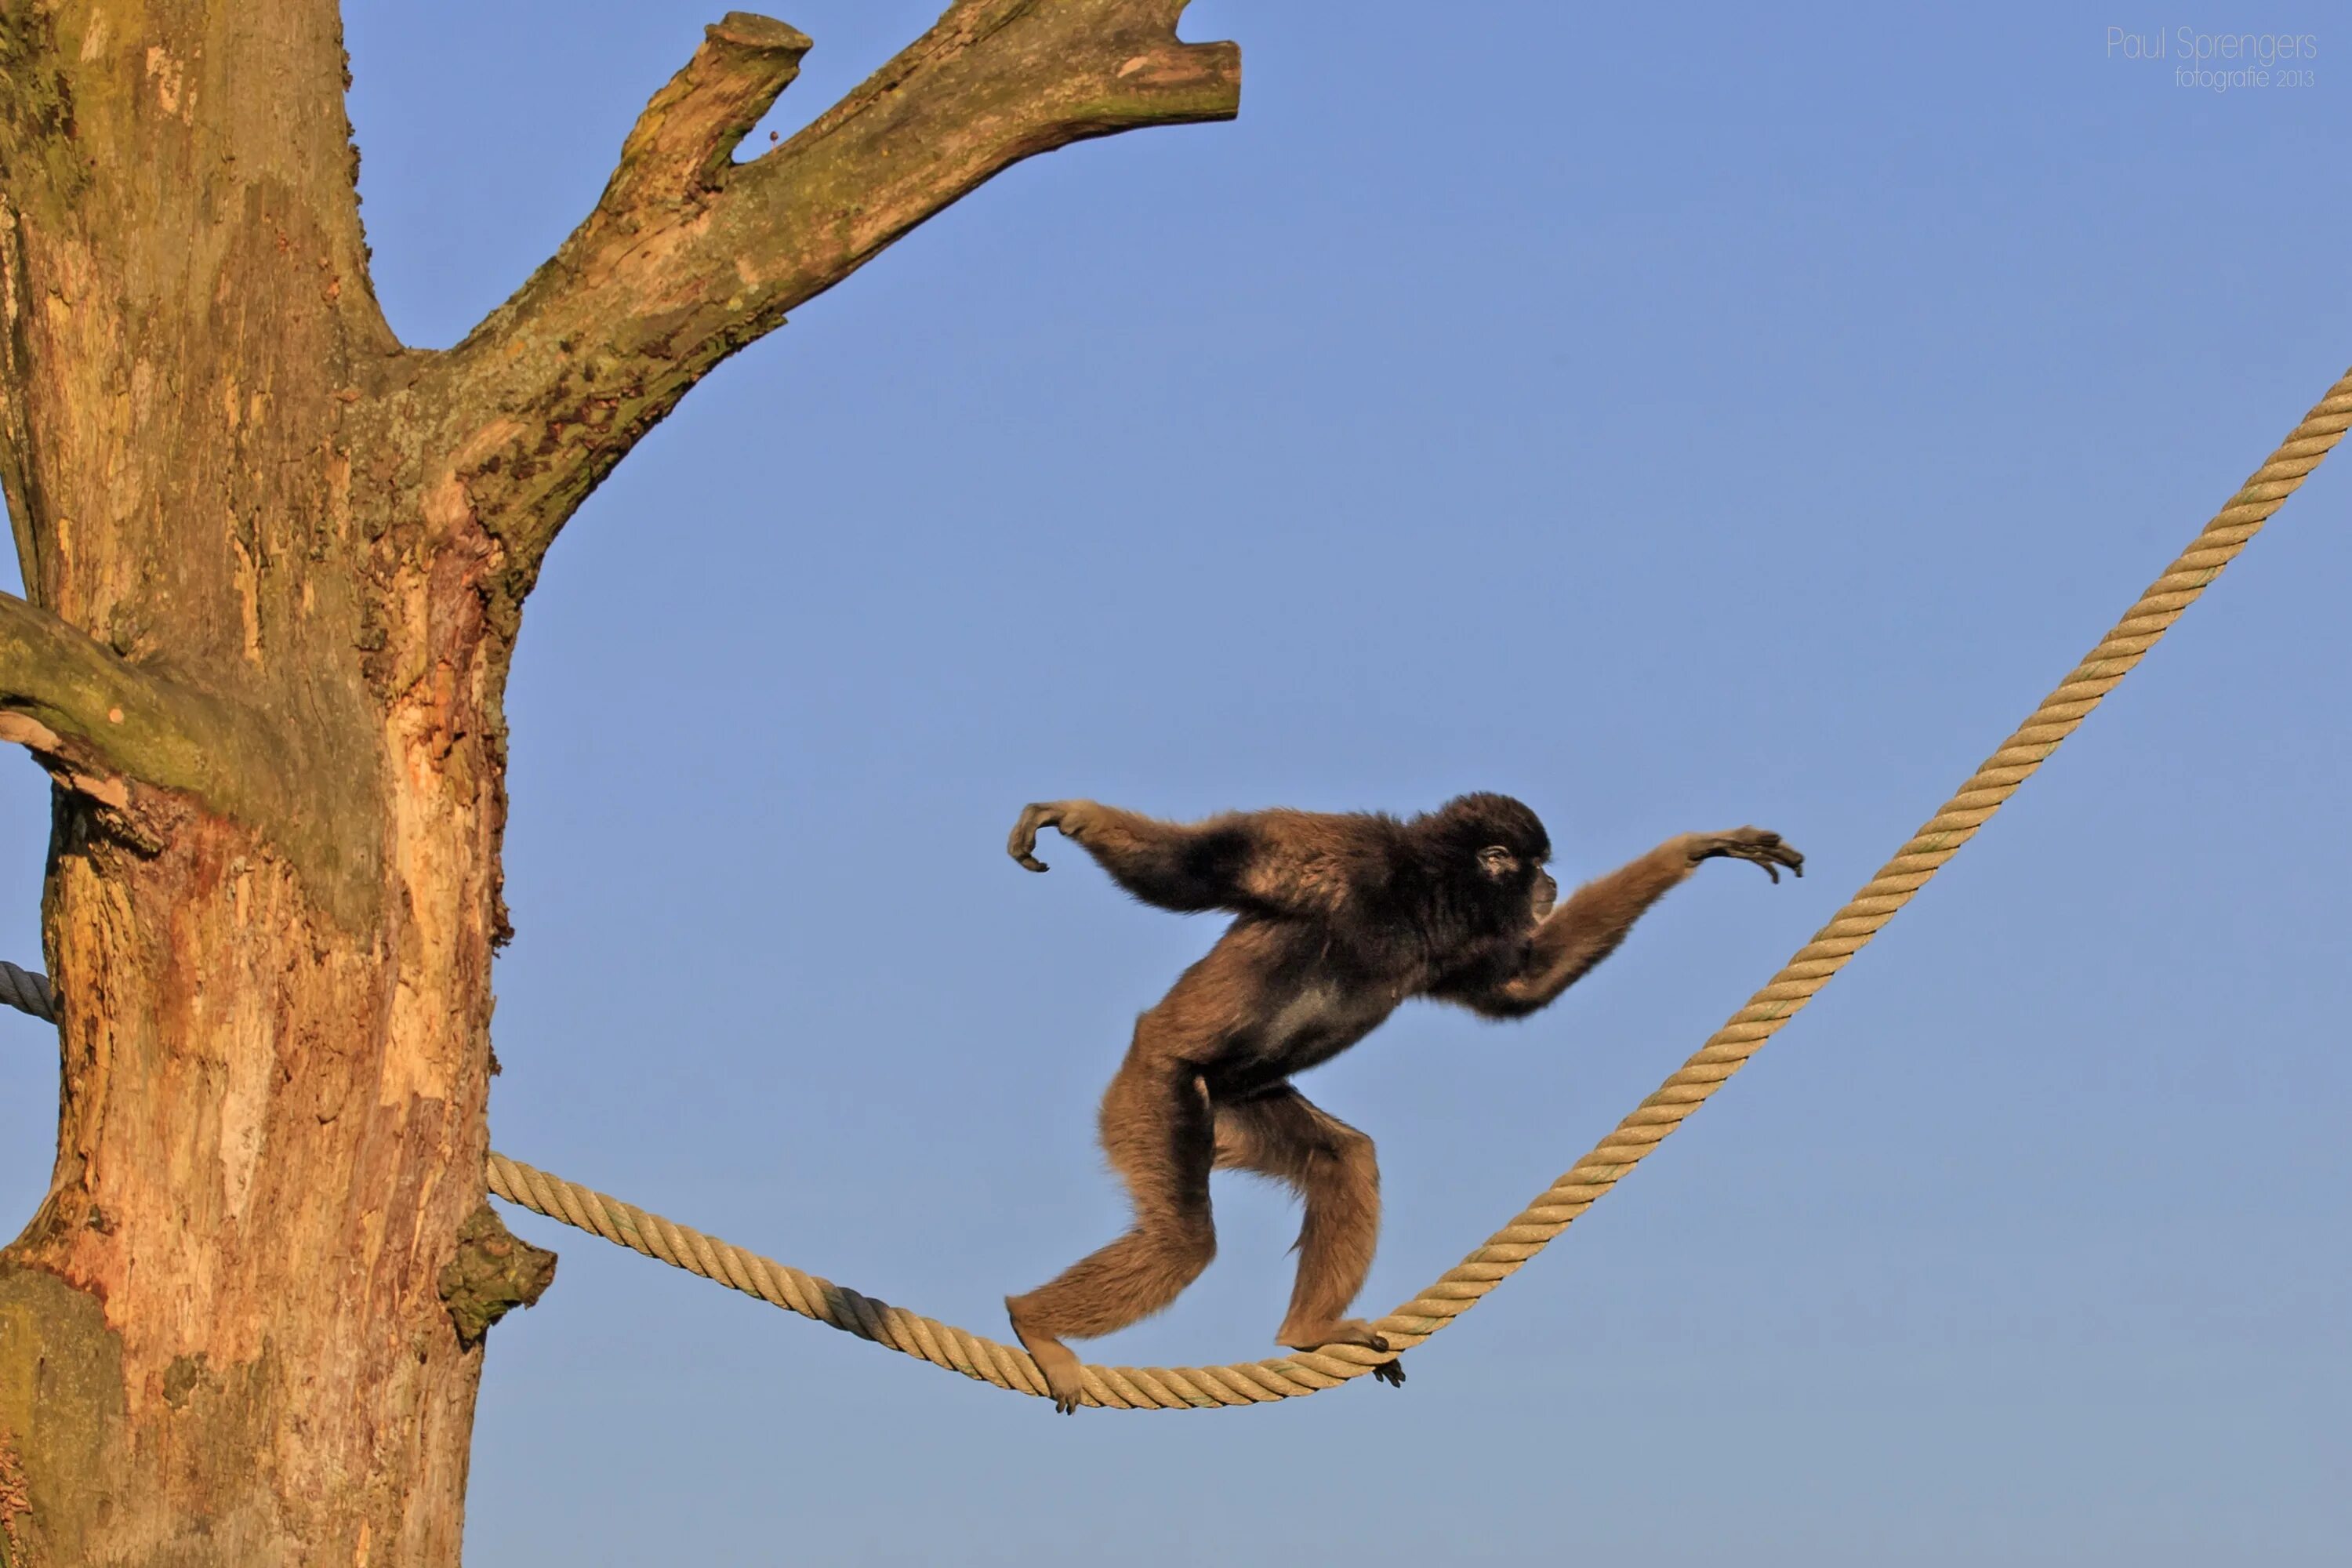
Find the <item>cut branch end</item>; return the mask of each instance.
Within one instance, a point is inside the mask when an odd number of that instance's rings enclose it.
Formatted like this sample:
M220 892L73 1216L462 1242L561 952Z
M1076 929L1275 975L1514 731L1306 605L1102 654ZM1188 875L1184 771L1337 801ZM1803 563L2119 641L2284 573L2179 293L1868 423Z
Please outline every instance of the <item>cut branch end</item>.
M780 21L748 12L733 12L706 28L704 41L686 66L651 100L624 144L618 167L599 208L608 216L625 216L637 208L694 199L719 185L736 148L798 74L800 60L813 45L808 36Z

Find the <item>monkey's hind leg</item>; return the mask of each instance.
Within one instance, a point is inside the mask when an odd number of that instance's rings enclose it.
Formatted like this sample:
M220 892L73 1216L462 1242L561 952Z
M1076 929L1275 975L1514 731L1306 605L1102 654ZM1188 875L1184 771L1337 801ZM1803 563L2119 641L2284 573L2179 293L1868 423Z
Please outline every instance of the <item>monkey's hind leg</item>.
M1299 1263L1292 1299L1276 1342L1303 1351L1345 1342L1385 1352L1389 1342L1362 1320L1342 1316L1361 1289L1374 1254L1380 1220L1379 1180L1374 1145L1367 1135L1318 1108L1287 1085L1270 1092L1216 1109L1216 1166L1249 1171L1283 1180L1301 1194L1306 1214L1297 1247ZM1375 1376L1396 1386L1404 1381L1400 1360L1375 1368Z
M1082 1393L1079 1359L1061 1342L1105 1335L1164 1309L1205 1269L1216 1250L1208 1185L1214 1141L1206 1095L1192 1069L1181 1063L1153 1063L1133 1051L1106 1094L1101 1114L1103 1146L1135 1202L1135 1224L1125 1235L1076 1263L1045 1286L1005 1301L1013 1328L1046 1378L1056 1408L1066 1414L1076 1411Z

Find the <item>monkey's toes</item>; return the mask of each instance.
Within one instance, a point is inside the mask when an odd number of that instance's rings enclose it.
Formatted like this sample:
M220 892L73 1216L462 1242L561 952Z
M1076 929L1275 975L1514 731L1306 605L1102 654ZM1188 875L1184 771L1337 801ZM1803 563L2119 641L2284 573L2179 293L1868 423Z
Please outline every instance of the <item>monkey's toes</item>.
M1407 1378L1400 1356L1372 1368L1372 1374L1376 1380L1393 1387L1402 1387Z
M1056 1412L1065 1415L1075 1414L1082 1402L1083 1389L1081 1377L1075 1368L1066 1373L1057 1374L1060 1369L1047 1368L1046 1372L1049 1395Z
M1362 1320L1348 1319L1329 1321L1303 1330L1286 1329L1277 1338L1277 1342L1293 1350L1312 1351L1336 1344L1354 1345L1381 1352L1389 1351L1389 1342Z

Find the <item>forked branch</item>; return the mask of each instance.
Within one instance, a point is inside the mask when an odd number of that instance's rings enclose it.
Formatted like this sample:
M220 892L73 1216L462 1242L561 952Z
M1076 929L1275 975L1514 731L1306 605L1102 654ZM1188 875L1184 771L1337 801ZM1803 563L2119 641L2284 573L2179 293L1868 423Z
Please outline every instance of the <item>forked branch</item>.
M484 526L499 536L519 588L527 588L549 542L594 483L719 361L782 323L786 311L834 285L901 235L1013 163L1074 142L1137 127L1233 118L1238 108L1240 53L1233 44L1184 44L1174 35L1184 0L959 0L933 28L802 132L751 163L733 163L735 146L794 76L809 40L782 23L738 12L711 27L694 58L655 97L625 143L619 166L594 211L529 283L445 358L420 389L441 402L443 459Z

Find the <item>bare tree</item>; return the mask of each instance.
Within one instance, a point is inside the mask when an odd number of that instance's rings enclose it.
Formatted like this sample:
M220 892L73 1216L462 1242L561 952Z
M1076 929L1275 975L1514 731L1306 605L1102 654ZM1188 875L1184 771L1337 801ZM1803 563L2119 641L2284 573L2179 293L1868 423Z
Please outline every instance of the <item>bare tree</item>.
M0 739L26 747L56 783L43 913L46 957L64 1005L59 1150L47 1198L0 1262L0 1555L9 1564L455 1563L485 1328L546 1284L553 1258L510 1238L483 1204L491 955L500 942L505 687L522 605L555 534L594 486L708 370L990 175L1034 153L1139 126L1231 118L1238 105L1238 50L1175 38L1183 0L957 0L937 25L803 132L749 163L735 149L793 77L808 39L769 18L730 14L638 118L594 211L513 297L448 352L404 348L373 299L357 207L340 18L334 0L0 0L0 468L27 597L0 596Z

